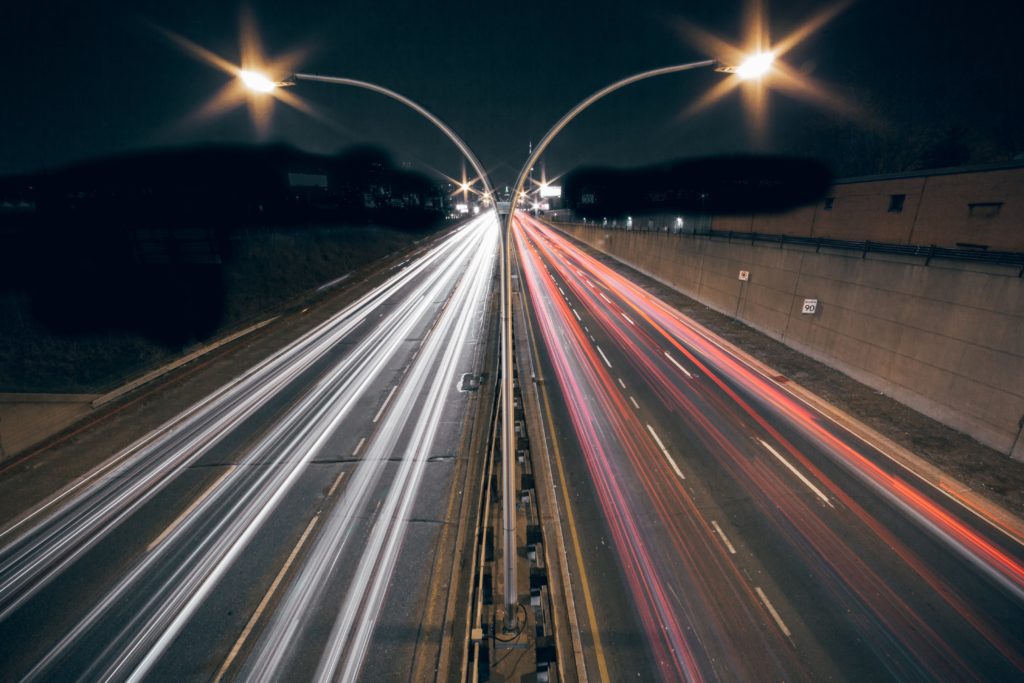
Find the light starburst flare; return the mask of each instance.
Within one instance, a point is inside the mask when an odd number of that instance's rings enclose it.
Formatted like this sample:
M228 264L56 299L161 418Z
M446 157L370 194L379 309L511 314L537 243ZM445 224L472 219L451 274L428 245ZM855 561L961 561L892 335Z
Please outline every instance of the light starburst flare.
M680 21L680 29L685 39L703 52L730 66L718 70L733 74L718 83L683 112L681 116L687 118L715 104L736 89L740 87L754 134L761 137L765 128L768 90L777 90L850 118L862 117L858 108L810 76L786 64L781 58L810 37L852 4L853 0L838 0L824 7L783 38L776 41L771 40L766 20L763 0L749 0L746 7L743 34L740 44L734 44L686 21Z

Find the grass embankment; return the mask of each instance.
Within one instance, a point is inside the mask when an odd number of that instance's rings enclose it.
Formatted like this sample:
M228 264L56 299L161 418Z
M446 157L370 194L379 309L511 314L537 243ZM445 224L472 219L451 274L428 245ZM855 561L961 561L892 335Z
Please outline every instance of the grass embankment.
M222 267L223 291L223 313L214 332L206 339L194 339L182 345L169 346L132 331L114 330L62 335L46 328L33 317L29 296L16 292L0 292L0 392L95 393L106 391L140 373L176 358L197 344L214 339L268 315L298 295L407 246L423 235L367 225L275 230L260 229L232 238L230 253ZM82 282L67 286L85 286Z

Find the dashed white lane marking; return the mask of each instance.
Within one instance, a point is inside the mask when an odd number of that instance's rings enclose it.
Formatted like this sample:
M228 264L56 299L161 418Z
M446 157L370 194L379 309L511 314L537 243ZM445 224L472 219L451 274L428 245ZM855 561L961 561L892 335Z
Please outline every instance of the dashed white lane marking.
M677 361L666 351L664 355L681 371L689 378L692 379L693 375L684 367Z
M605 296L603 292L599 292L599 294L608 304L612 304L612 301L606 296Z
M565 296L566 296L566 294L563 289L562 289L560 285L558 288L562 295Z
M715 520L711 520L711 524L725 545L730 554L736 554L736 550L724 533L719 524Z
M625 389L627 387L626 386L621 377L619 378L617 378L621 388Z
M668 451L656 433L651 425L647 424L647 428L674 471L681 479L685 480L685 477Z
M577 319L578 321L582 322L582 321L578 313L575 308L572 308L572 311L574 315Z
M634 397L629 395L629 399L633 405L637 410L639 410L639 406Z
M612 365L604 353L602 349L598 346L596 348L604 361L609 368L613 367L612 366Z
M366 437L362 437L357 444L355 448L352 453L352 457L356 457L360 451L366 440Z
M626 314L622 312L622 315L627 322L635 326L635 322Z
M779 628L788 638L792 635L790 631L764 592L760 587L755 586L755 590Z
M831 508L835 508L829 498L809 480L785 458L769 444L761 439L757 439L761 444L765 448L772 454L819 498Z

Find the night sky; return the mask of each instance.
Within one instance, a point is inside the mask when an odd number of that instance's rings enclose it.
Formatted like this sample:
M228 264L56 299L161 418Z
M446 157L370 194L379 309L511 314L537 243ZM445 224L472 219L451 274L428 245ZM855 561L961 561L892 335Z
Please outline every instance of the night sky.
M828 90L830 106L769 89L764 134L754 135L737 91L696 115L682 116L687 107L724 77L709 70L665 77L633 86L594 106L564 132L544 159L550 176L583 164L640 165L676 157L757 150L808 155L827 161L838 175L901 170L923 166L1006 161L1024 152L1024 83L1020 71L1024 2L859 0L784 56L784 62ZM241 5L207 0L65 3L23 1L6 5L0 24L0 58L5 66L3 104L0 108L0 174L28 172L118 152L206 142L285 142L313 152L331 152L355 143L384 144L398 160L456 175L460 159L446 139L410 112L379 95L305 82L292 90L331 124L278 104L267 132L258 134L245 107L199 121L194 114L231 77L184 52L156 27L185 37L237 64ZM709 57L687 37L680 24L691 22L734 44L742 43L744 2L728 0L506 3L289 0L248 4L269 57L302 47L309 51L297 70L377 81L418 101L452 125L475 150L498 185L511 182L532 138L535 142L564 111L595 89L637 71ZM772 39L780 39L823 8L827 3L776 0L764 7Z

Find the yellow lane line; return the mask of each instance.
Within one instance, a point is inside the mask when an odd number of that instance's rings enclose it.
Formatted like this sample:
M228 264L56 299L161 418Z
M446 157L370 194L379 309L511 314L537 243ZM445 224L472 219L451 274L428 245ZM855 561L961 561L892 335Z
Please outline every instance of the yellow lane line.
M149 552L159 545L169 535L178 527L185 518L209 496L225 478L235 470L236 466L232 465L227 468L225 472L212 483L200 496L196 498L188 508L184 511L155 539L148 545L146 551Z
M593 601L582 556L581 548L572 507L568 496L565 476L560 449L558 445L547 390L542 383L539 387L544 404L544 411L547 417L548 433L551 437L551 441L559 477L563 506L566 513L575 558L579 572L580 583L583 593L587 616L593 640L594 653L597 660L599 677L602 682L610 681L606 660L594 609ZM536 340L530 328L530 335L533 340L532 344L535 362L539 369L540 365ZM567 590L573 590L570 585Z
M228 656L214 678L214 683L218 683L222 680L267 606L319 519L319 513L311 519L311 520L270 587L238 638Z

